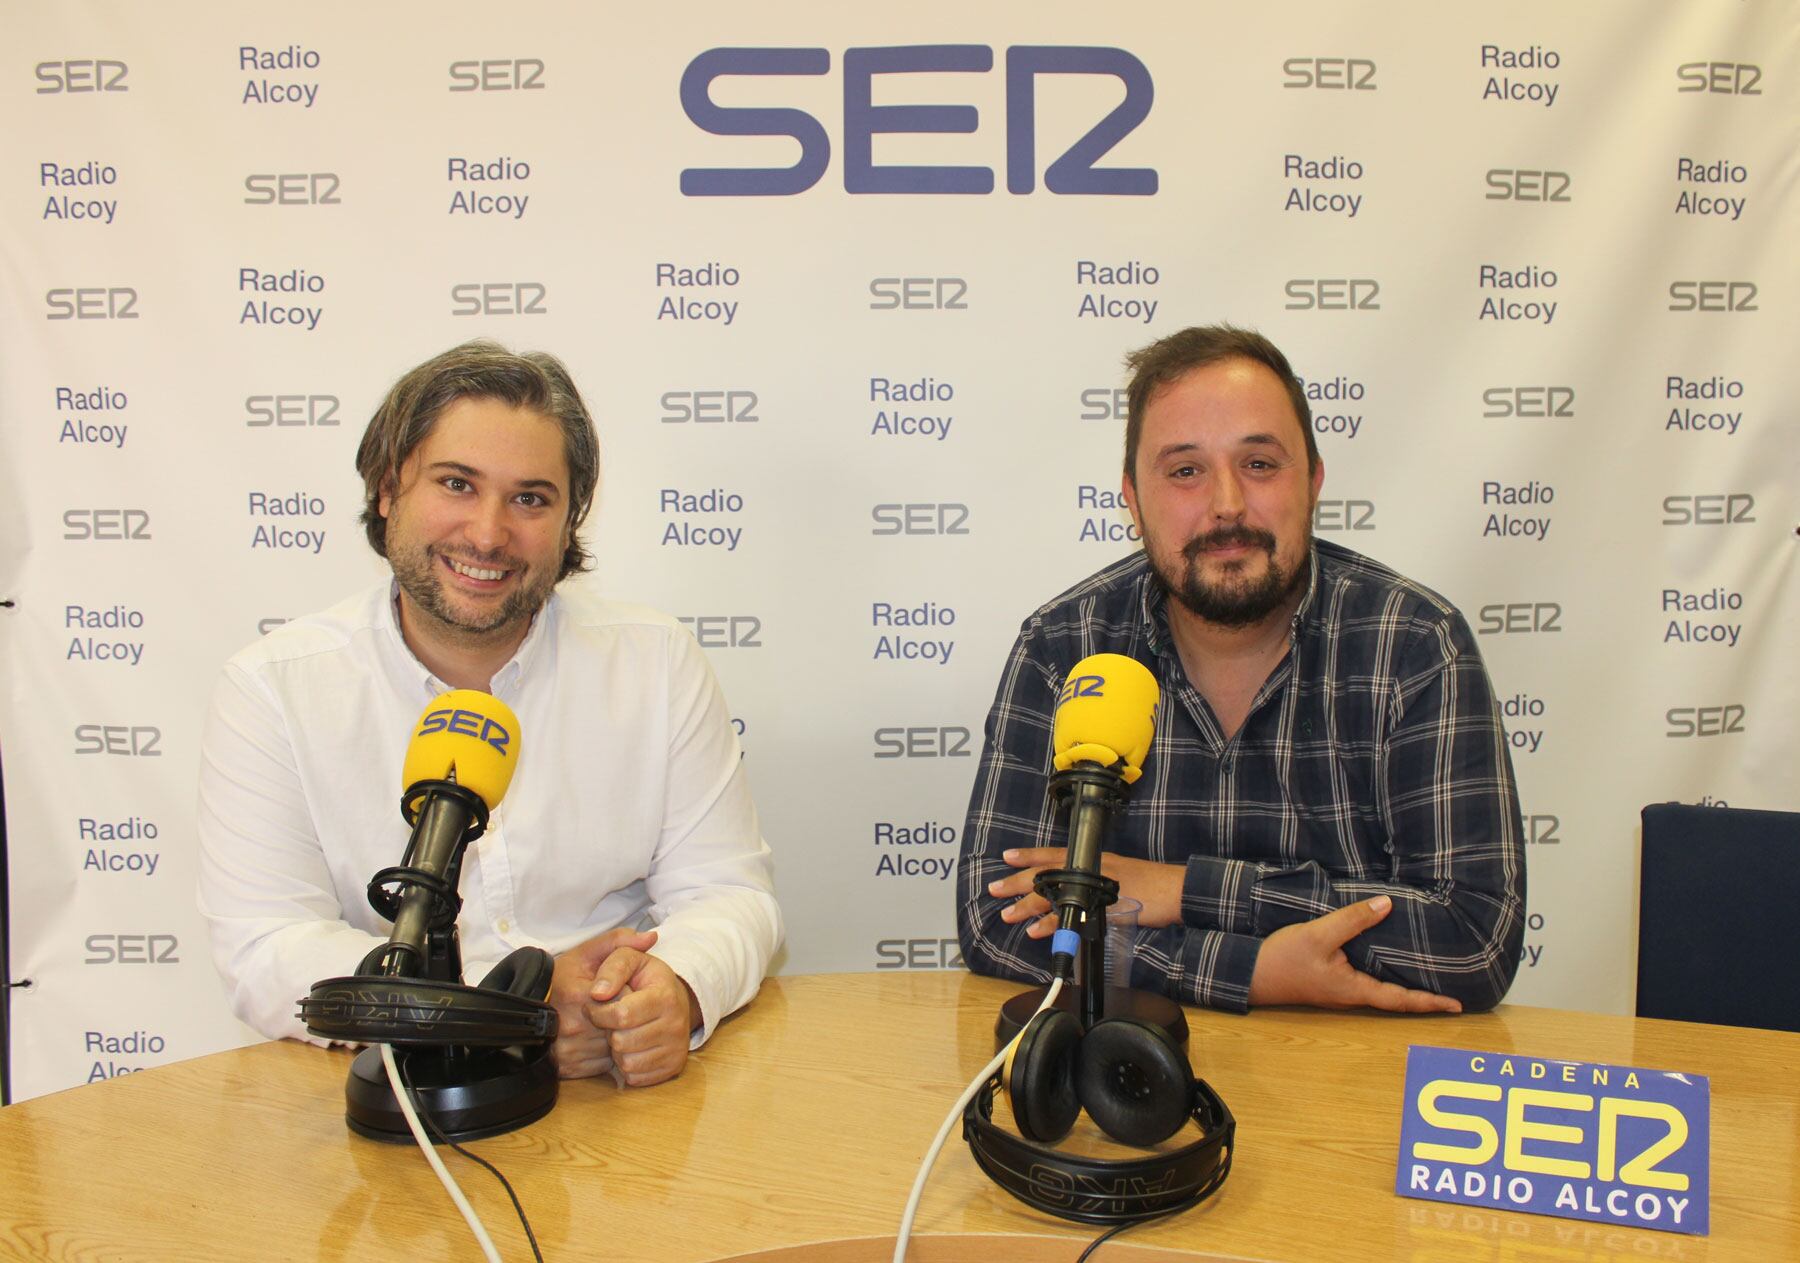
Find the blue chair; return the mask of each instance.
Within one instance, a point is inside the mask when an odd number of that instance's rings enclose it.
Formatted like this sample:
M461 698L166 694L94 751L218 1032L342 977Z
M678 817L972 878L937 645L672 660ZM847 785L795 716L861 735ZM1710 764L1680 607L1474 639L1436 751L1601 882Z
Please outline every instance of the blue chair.
M1643 808L1636 1011L1639 1016L1800 1032L1800 814L1667 803Z

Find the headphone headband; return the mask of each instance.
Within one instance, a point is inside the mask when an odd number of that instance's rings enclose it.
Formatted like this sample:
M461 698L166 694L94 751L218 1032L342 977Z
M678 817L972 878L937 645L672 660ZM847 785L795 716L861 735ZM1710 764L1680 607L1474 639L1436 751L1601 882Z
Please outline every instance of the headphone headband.
M977 1164L994 1182L1034 1209L1082 1223L1109 1225L1130 1223L1197 1204L1218 1189L1230 1171L1235 1144L1235 1119L1221 1098L1204 1080L1196 1079L1190 1114L1203 1133L1200 1138L1173 1151L1124 1160L1087 1157L1042 1146L1001 1128L992 1121L993 1099L1002 1086L1000 1076L992 1076L965 1108L963 1133Z
M300 1001L299 1013L312 1035L337 1041L424 1046L499 1047L551 1043L556 1037L559 1016L551 1005L496 989L405 977L346 976L316 982L308 998Z

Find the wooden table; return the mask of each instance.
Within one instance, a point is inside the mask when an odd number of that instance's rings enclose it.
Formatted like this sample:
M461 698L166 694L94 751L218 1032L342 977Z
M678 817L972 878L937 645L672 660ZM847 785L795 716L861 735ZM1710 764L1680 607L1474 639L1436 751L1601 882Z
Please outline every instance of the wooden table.
M1800 1035L1510 1007L1457 1019L1263 1010L1246 1017L1191 1011L1193 1060L1239 1118L1237 1165L1220 1195L1198 1211L1131 1230L1096 1254L1096 1263L1146 1263L1173 1258L1487 1260L1800 1260ZM678 1080L652 1089L621 1091L609 1080L567 1083L552 1115L522 1131L473 1144L515 1182L548 1258L674 1263L756 1256L762 1263L885 1259L919 1158L952 1099L990 1054L996 1006L1018 986L950 971L774 978L745 1013L727 1023ZM0 1256L36 1259L479 1259L473 1240L417 1150L355 1138L341 1119L348 1054L281 1042L216 1054L0 1109ZM1393 1194L1405 1049L1412 1042L1700 1072L1712 1077L1712 1236L1700 1238L1404 1199ZM986 1181L958 1138L945 1150L922 1203L911 1260L1072 1260L1097 1231L1035 1214ZM482 1170L446 1151L447 1160L508 1259L530 1256L502 1189Z

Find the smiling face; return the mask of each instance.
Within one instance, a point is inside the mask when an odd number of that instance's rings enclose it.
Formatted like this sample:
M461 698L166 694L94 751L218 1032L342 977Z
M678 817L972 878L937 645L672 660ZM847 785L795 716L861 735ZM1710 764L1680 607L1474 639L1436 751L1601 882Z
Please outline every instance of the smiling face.
M554 419L491 398L463 397L444 408L431 431L402 465L396 486L383 488L376 507L386 522L386 553L402 592L402 631L432 640L489 645L520 640L557 582L569 534L569 475L562 434Z
M1133 476L1124 479L1123 491L1155 573L1180 604L1201 620L1227 628L1248 628L1284 608L1305 580L1313 510L1324 474L1322 463L1309 472L1304 432L1285 387L1273 371L1249 359L1231 358L1196 368L1157 390L1146 403Z

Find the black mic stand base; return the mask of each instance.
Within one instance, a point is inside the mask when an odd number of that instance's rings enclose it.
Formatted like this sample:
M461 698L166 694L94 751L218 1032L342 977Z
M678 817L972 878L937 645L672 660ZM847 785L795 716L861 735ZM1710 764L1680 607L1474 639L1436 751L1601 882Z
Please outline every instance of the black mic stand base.
M548 1044L539 1047L459 1048L394 1046L395 1060L412 1086L416 1108L447 1138L457 1142L499 1135L544 1118L556 1102L560 1080ZM395 1098L378 1047L368 1047L355 1056L346 1083L346 1122L352 1131L367 1138L388 1143L414 1143L414 1138Z
M1124 1016L1137 1018L1161 1026L1184 1052L1188 1046L1189 1030L1185 1014L1178 1004L1159 994L1136 989L1107 987L1104 996L1104 1015L1107 1019ZM1039 987L1012 996L1003 1004L995 1027L997 1052L1013 1039L1041 1006L1048 987ZM1055 1007L1080 1015L1082 1011L1082 987L1066 984L1058 996Z

